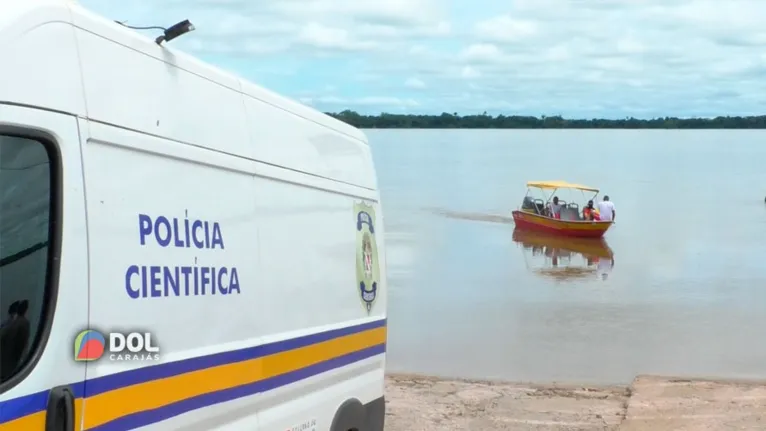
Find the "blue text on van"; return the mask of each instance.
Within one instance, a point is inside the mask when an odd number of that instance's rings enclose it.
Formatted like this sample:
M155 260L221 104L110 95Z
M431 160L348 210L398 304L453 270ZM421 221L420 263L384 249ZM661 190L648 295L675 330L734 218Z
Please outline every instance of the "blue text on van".
M127 268L125 275L125 286L128 296L134 299L159 297L240 294L240 287L238 273L236 267L214 267L193 265L183 266L132 265ZM138 222L139 242L142 247L151 246L155 244L161 247L189 248L215 250L225 250L220 223L185 218L166 217L161 215L154 218L145 214L138 214Z

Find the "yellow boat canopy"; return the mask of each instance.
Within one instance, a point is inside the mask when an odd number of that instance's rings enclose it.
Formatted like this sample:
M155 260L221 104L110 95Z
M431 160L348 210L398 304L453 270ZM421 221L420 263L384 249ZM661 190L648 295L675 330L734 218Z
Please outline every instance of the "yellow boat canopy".
M583 185L577 184L569 183L565 181L531 181L527 183L527 187L533 188L546 189L574 189L586 191L590 191L598 193L599 189Z

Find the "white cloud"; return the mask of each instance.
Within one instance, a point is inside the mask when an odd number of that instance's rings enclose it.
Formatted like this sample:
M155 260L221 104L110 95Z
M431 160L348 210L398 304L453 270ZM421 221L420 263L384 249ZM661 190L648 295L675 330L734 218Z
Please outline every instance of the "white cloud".
M371 41L362 41L354 39L346 29L328 27L322 24L311 22L301 29L297 37L297 41L302 44L324 50L356 51L363 50L369 50L375 48L377 44Z
M461 52L460 57L463 60L469 63L477 64L486 63L501 63L505 58L505 54L496 46L492 44L481 43L477 44L473 44L467 47Z
M528 38L537 34L539 29L537 23L533 21L520 19L515 19L507 15L503 15L495 17L476 23L476 32L479 39L494 42L518 42Z
M461 77L468 79L479 78L481 75L481 73L471 66L467 65L462 68L460 73Z
M320 96L316 97L305 97L298 99L303 103L314 106L318 108L327 107L334 111L338 111L343 110L349 107L381 107L384 111L389 110L406 110L409 108L419 107L420 105L417 101L411 98L402 98L386 96L371 96L355 98L351 98L336 96Z
M353 77L355 81L364 82L374 82L383 80L385 76L379 75L381 74L364 72L360 73L354 75Z
M479 112L492 109L538 115L543 113L587 116L748 114L766 111L766 52L761 48L766 41L766 0L516 0L512 2L447 0L293 0L262 2L245 0L81 0L112 19L128 19L132 25L165 25L189 17L198 30L172 43L285 94L306 100L321 109L356 109L371 112L400 109L421 110L425 112Z
M638 38L631 36L627 36L621 38L616 41L616 46L615 46L617 53L622 54L640 54L646 52L646 46Z
M287 16L298 17L334 16L340 18L351 17L358 23L398 26L416 26L433 24L434 20L432 17L438 17L441 9L437 0L389 0L385 1L361 0L282 0L273 2L273 9L282 13Z
M422 89L426 88L426 84L420 79L416 77L410 77L412 78L408 78L405 82L405 86L409 88L416 89Z

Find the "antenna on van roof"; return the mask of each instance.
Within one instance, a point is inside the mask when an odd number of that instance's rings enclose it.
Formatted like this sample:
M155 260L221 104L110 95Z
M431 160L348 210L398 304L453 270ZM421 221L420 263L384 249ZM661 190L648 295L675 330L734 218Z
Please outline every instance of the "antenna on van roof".
M157 26L131 26L124 23L126 22L115 21L116 23L128 28L136 30L160 30L164 33L155 39L155 41L159 46L164 42L168 42L185 34L195 30L194 25L187 19L179 22L168 28Z

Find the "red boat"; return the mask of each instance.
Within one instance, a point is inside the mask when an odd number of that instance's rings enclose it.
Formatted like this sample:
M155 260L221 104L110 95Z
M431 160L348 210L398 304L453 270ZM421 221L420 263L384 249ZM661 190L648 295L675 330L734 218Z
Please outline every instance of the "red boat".
M584 220L580 211L580 207L577 203L560 200L561 210L558 218L551 216L550 209L551 200L558 190L566 189L594 193L590 200L595 200L599 192L597 188L560 181L532 181L527 183L528 190L520 209L511 212L517 229L537 231L559 236L589 238L601 238L612 225L613 221ZM530 196L531 190L538 190L544 199Z

